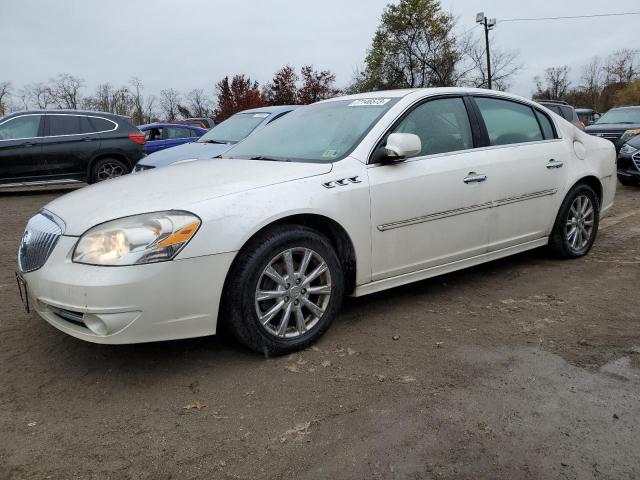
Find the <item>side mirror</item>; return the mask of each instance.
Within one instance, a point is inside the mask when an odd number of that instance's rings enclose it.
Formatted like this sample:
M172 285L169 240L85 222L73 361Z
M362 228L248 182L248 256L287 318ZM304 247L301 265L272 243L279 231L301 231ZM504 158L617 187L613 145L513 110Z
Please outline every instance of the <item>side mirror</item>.
M390 160L400 160L413 157L419 154L422 150L421 139L417 135L409 133L394 133L388 136L386 145L384 148L385 153Z

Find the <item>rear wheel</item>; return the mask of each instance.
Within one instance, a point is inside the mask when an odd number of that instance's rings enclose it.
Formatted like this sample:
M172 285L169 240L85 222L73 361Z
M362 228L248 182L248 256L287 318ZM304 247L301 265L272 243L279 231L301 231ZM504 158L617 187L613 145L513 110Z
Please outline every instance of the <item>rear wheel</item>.
M551 250L560 257L567 258L576 258L586 255L591 248L596 238L599 224L599 214L600 208L598 198L594 190L586 184L578 184L568 194L562 204L556 219L549 243Z
M327 330L338 313L344 294L344 278L342 268L334 249L326 238L314 230L302 226L289 225L276 227L252 240L250 244L241 251L227 278L221 312L225 325L242 344L257 352L274 355L284 354L304 348L316 340Z
M89 183L96 183L102 181L119 177L129 173L129 168L123 161L113 158L104 158L95 162L91 169Z

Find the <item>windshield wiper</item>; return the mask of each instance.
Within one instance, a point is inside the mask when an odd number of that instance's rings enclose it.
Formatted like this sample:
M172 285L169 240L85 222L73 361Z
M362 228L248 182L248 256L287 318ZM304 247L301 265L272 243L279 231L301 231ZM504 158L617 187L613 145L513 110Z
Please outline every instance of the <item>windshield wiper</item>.
M204 143L219 144L223 144L227 143L227 142L215 140L203 140L205 141L200 141L200 143Z
M250 157L250 160L254 160L271 161L291 161L285 158L276 158L265 156L258 155L260 156L256 156Z

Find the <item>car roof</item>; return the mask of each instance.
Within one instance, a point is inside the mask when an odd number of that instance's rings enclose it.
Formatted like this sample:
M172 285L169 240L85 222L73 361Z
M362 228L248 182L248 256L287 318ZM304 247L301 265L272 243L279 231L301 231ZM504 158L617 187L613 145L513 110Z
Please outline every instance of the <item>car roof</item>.
M244 110L236 113L268 113L272 114L285 112L294 110L301 107L300 105L282 105L280 106L268 106L250 109Z
M422 97L447 94L453 94L462 95L466 94L481 95L497 97L535 104L535 101L510 93L492 90L478 88L456 87L436 87L432 88L425 88L403 89L369 92L331 98L317 103L337 101L378 98L402 98L414 94L421 94Z
M117 117L129 119L130 117L123 115L116 114L107 112L97 111L84 110L64 109L39 109L35 110L25 110L16 112L12 112L11 115L24 114L61 114L84 115L95 115Z
M173 126L177 127L194 129L205 130L205 129L194 125L178 123L168 122L157 122L148 124L138 125L138 128L153 128Z
M620 106L611 108L611 110L615 110L632 109L640 109L640 106L636 105L626 105L624 106Z

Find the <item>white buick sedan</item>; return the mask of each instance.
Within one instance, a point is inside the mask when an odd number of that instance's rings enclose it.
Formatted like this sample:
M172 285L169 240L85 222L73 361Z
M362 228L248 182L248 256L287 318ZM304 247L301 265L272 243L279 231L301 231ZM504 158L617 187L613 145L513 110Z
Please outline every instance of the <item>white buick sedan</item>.
M86 341L114 344L156 341L210 335L223 323L244 345L258 352L280 354L304 348L324 333L337 315L344 295L361 296L547 245L558 257L575 258L587 254L596 238L599 220L612 206L616 187L615 149L611 142L587 135L538 104L516 96L485 90L447 88L390 91L336 98L299 109L242 142L218 159L187 162L91 186L54 200L29 221L20 246L18 281L24 302L56 328Z

